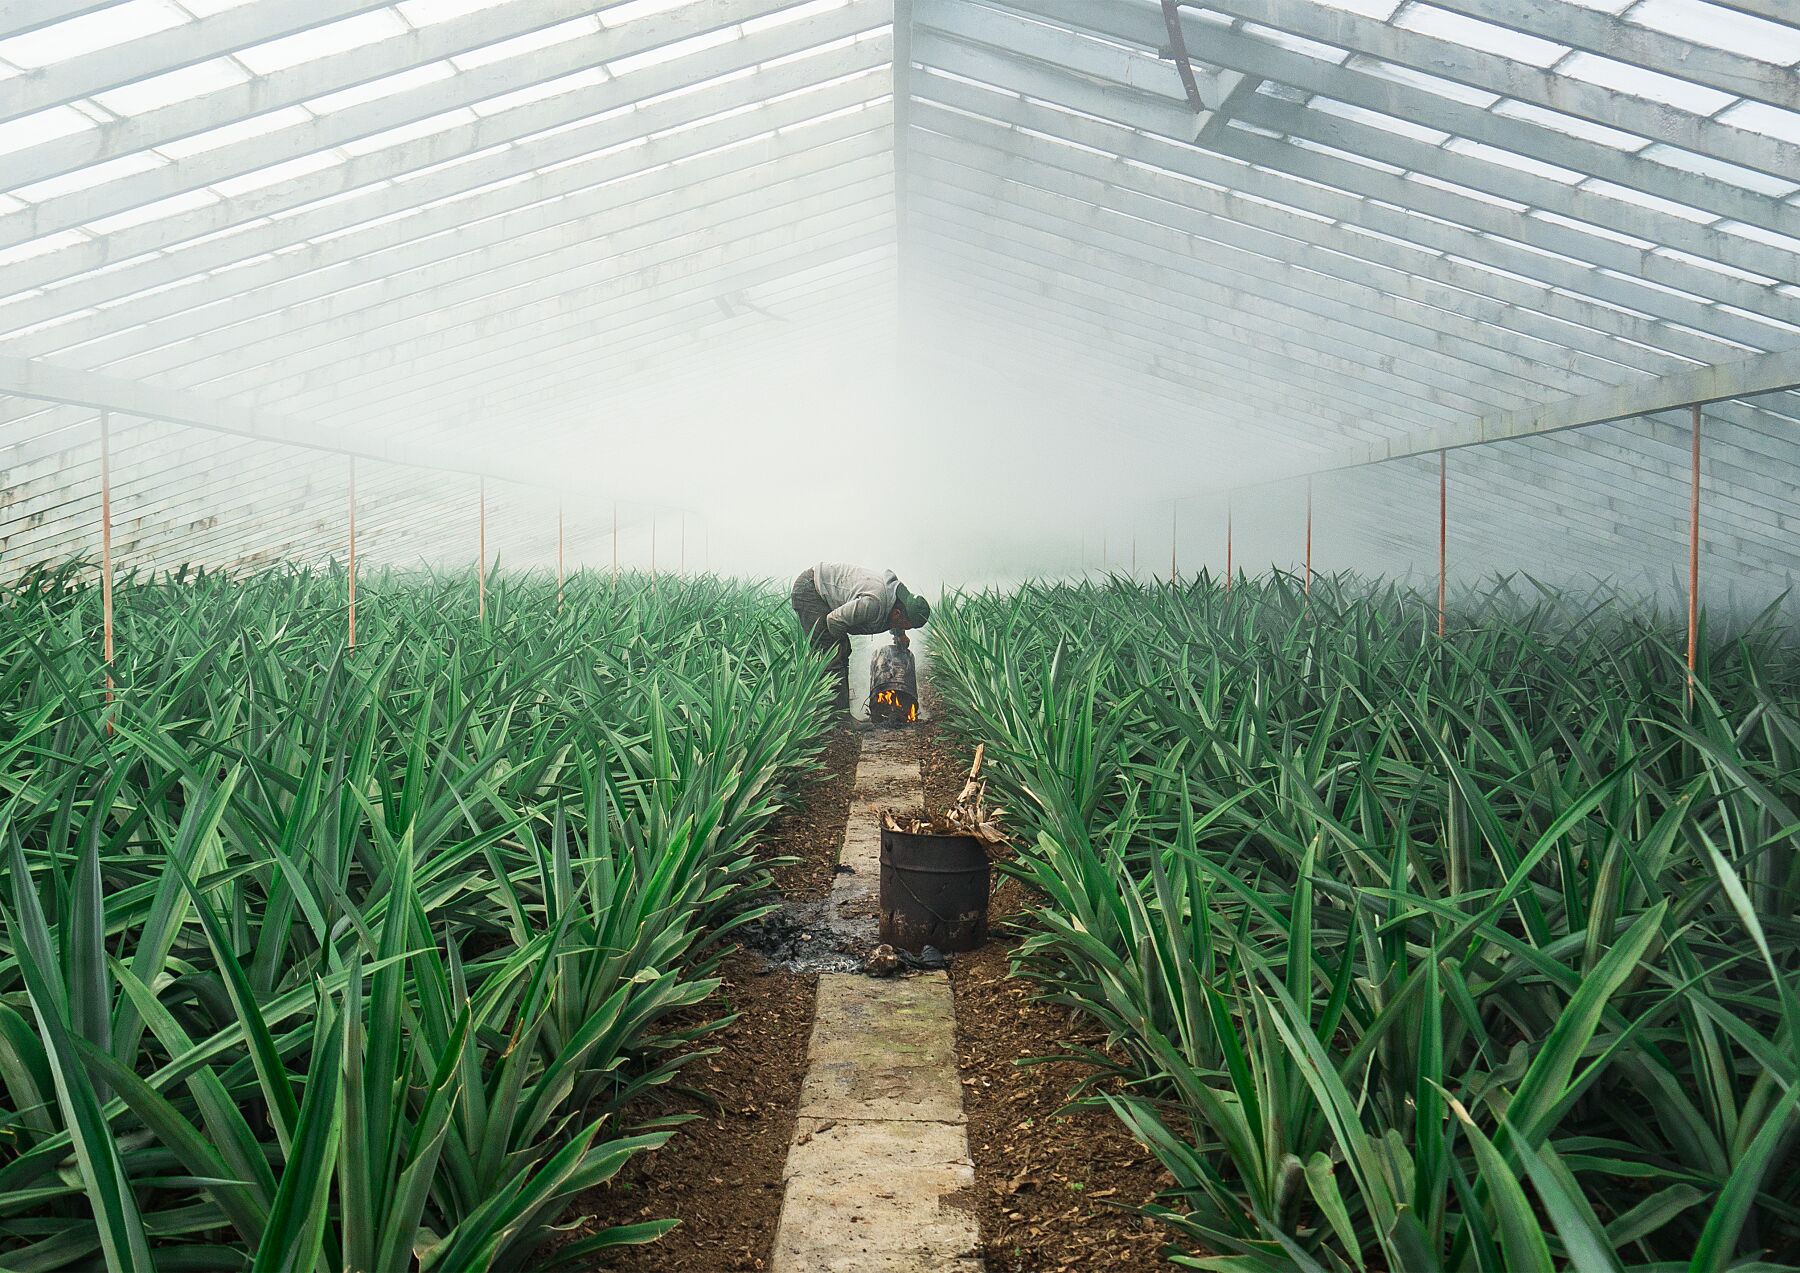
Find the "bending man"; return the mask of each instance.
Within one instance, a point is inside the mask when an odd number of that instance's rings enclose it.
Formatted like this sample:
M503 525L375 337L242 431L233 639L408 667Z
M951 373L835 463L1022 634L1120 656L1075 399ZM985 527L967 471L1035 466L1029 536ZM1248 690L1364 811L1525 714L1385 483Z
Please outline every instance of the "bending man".
M851 635L874 635L888 630L903 636L906 629L925 626L931 610L925 599L909 591L892 571L878 571L841 563L825 562L803 572L794 582L790 602L815 651L831 654L835 710L843 716L849 713L848 665Z

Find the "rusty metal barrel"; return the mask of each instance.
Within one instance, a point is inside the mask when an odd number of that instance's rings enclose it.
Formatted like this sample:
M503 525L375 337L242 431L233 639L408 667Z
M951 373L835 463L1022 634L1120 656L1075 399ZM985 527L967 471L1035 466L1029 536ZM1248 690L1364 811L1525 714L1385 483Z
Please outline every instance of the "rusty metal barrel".
M989 859L984 845L973 836L914 834L884 828L881 837L879 895L881 940L914 953L929 945L946 953L973 950L986 941L990 883Z

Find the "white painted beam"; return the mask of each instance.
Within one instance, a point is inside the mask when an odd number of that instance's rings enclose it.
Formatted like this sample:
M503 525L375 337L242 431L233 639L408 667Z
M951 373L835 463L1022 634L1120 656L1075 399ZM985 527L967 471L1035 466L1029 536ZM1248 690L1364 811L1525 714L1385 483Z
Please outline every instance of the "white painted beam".
M0 121L24 116L278 38L386 7L390 0L309 0L304 4L273 3L241 5L130 41L80 54L8 81L6 93L0 97Z
M424 140L355 157L348 162L226 200L131 227L8 265L3 286L15 293L77 277L98 269L282 213L284 242L298 242L344 224L345 210L332 204L356 204L364 219L386 216L493 181L589 155L606 146L625 122L628 138L697 121L692 104L677 98L696 83L737 75L735 82L693 93L721 112L746 106L835 77L886 65L891 48L877 18L886 0L855 0L849 5L747 35L740 40L634 70L609 81L503 110L471 124L454 125ZM234 242L220 265L274 250L273 246L245 250ZM866 34L866 42L814 52L818 46ZM444 161L486 151L463 163L443 168ZM632 106L623 120L605 115ZM752 78L738 74L761 67Z

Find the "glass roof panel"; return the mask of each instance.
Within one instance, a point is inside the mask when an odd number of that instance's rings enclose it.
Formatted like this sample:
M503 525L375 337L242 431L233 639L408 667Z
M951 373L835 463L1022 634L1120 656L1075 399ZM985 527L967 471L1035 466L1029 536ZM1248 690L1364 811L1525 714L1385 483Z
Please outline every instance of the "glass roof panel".
M303 31L242 50L235 55L254 73L264 75L404 33L409 29L406 23L392 8L362 14Z
M189 137L166 143L158 148L157 153L180 160L311 120L313 116L302 107L289 107L244 119Z
M67 106L60 106L8 121L0 122L0 155L26 149L32 146L95 128L94 123L79 112Z
M318 152L215 183L211 188L228 198L235 198L255 190L337 166L343 162L342 156L329 152Z
M456 73L450 62L440 61L406 70L304 102L307 110L319 115L325 115L449 78Z
M458 69L468 70L596 34L600 29L598 19L592 16L584 16L482 47L453 57L451 61Z
M192 21L187 13L168 0L127 0L119 4L0 41L0 58L19 67L35 69L142 38Z
M505 4L508 0L402 0L393 7L413 27L423 27L465 16L471 13Z
M97 94L94 100L116 115L133 116L245 82L251 77L243 67L231 59L222 57L185 67Z
M1800 144L1800 112L1758 102L1742 101L1718 116L1720 122L1728 123L1735 127L1757 132L1796 144ZM1797 82L1797 93L1800 93L1800 82Z
M1354 69L1414 87L1421 88L1444 97L1487 110L1500 100L1499 95L1358 53L1348 64Z
M1800 28L1787 26L1699 0L1642 0L1623 15L1627 21L1675 35L1694 42L1731 51L1745 57L1786 66L1800 60Z
M1628 152L1639 152L1651 143L1647 138L1561 113L1529 103L1508 99L1494 106L1494 114L1518 119L1578 138Z
M1667 74L1631 65L1587 52L1575 54L1557 68L1558 72L1618 91L1653 100L1694 114L1712 116L1738 100L1729 94Z
M1393 21L1392 25L1543 68L1552 67L1571 51L1568 47L1549 40L1416 2L1407 5Z
M37 203L90 188L165 165L168 161L151 152L141 152L87 167L65 175L13 189L11 194L28 202Z
M1780 198L1800 190L1799 184L1671 146L1655 145L1644 150L1645 157L1666 166Z

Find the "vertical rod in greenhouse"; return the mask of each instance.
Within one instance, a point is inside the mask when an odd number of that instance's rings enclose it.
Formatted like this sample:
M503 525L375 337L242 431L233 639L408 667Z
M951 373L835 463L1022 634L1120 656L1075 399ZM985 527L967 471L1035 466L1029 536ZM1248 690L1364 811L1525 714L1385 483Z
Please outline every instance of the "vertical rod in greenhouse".
M656 579L657 520L653 510L651 521L651 530L649 564L649 571L652 582Z
M614 584L617 584L619 576L618 531L618 507L616 499L612 507L612 576Z
M103 411L100 416L100 471L101 505L103 661L105 666L105 681L106 699L110 704L113 694L114 633L110 451L110 412Z
M685 511L679 515L678 577L685 577Z
M1230 596L1233 584L1234 568L1233 560L1234 538L1234 530L1233 503L1228 497L1227 518L1225 587L1226 597Z
M1310 597L1310 587L1312 575L1313 504L1312 497L1312 480L1309 476L1306 487L1306 514L1305 537L1304 574L1303 592L1306 597Z
M1447 452L1439 451L1439 524L1438 547L1438 637L1443 638L1446 630L1447 492Z
M559 497L558 510L557 554L557 612L561 613L564 603L565 568L564 563L564 509L563 502Z
M356 501L356 476L355 457L350 455L348 481L348 555L347 574L348 596L347 631L347 648L353 650L356 644L357 586Z
M1692 408L1691 435L1690 502L1688 557L1688 624L1686 658L1687 673L1686 698L1690 708L1692 704L1697 660L1700 508L1701 446L1702 411L1697 403Z
M1173 587L1178 581L1178 502L1172 501L1171 506L1171 561L1170 582Z
M479 506L478 529L478 619L485 619L486 544L485 476L478 479L478 498Z

